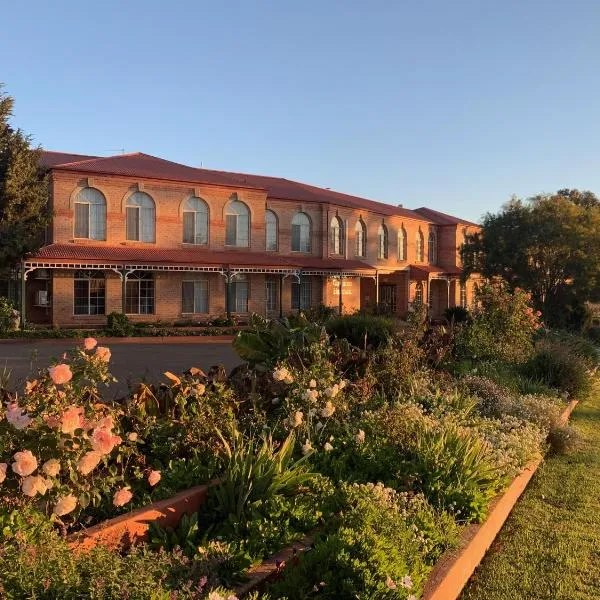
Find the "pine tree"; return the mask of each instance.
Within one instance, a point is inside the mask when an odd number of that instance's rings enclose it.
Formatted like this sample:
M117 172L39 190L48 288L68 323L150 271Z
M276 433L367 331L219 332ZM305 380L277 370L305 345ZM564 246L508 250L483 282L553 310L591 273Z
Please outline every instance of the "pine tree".
M31 138L18 129L14 129L9 123L14 104L13 98L6 94L0 85L0 271L4 271L16 265L26 254L39 248L43 244L45 228L49 222L48 197L48 179L40 173L39 166L41 150L31 146Z

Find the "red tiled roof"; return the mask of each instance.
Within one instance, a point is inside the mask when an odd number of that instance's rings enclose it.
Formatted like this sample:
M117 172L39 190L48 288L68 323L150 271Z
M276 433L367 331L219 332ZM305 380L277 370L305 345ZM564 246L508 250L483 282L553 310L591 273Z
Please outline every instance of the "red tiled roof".
M266 190L268 198L309 202L326 203L371 211L385 215L397 215L422 221L430 221L428 217L404 208L346 194L283 178L228 172L191 167L142 153L134 153L103 158L99 157L81 157L71 160L72 155L66 155L67 161L57 162L52 157L43 159L41 163L49 168L89 173L120 175L130 177L141 177L204 184L221 185Z
M339 270L363 271L374 272L374 268L362 261L338 259L325 259L308 256L289 256L233 250L225 251L214 251L201 248L193 248L171 249L148 247L124 246L115 247L107 246L95 246L79 244L52 244L42 248L27 259L33 261L54 261L64 263L88 262L92 263L145 264L151 265L160 264L178 266L192 265L201 266L245 266L297 268L334 271Z
M421 264L410 264L410 278L427 278L428 275L433 274L455 275L459 275L462 273L462 269L458 267L443 268L438 266Z
M478 224L432 209L426 207L414 209L415 212L423 216L429 220L441 225L453 225L464 224L464 225L480 227Z
M47 151L43 150L40 161L40 166L44 169L48 169L60 164L91 159L94 158L99 158L94 156L52 151Z

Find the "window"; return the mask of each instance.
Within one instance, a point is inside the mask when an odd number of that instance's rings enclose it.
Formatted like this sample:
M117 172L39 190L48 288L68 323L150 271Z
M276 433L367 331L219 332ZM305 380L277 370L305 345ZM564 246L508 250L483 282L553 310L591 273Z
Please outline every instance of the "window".
M423 304L423 283L419 281L420 282L417 282L415 290L414 303L419 304Z
M416 235L416 262L424 262L424 238L422 232L419 230Z
M467 308L467 293L466 284L463 282L461 282L460 287L460 306L464 308Z
M266 250L271 251L276 251L278 247L278 224L277 217L273 211L267 210L265 214L266 247Z
M305 279L303 278L299 284L296 280L292 282L292 309L308 310L312 304L312 284L311 280Z
M239 313L248 313L248 301L249 289L247 276L238 274L233 279L230 285L230 291L231 311Z
M106 201L104 195L96 189L87 187L79 191L76 196L74 202L75 219L74 232L74 238L84 238L98 240L106 240Z
M209 234L209 211L208 206L204 200L196 197L191 197L186 202L183 209L183 242L193 244L208 244Z
M378 233L378 259L384 259L388 257L388 231L386 225L382 223L379 228Z
M132 241L155 242L155 204L152 198L148 194L137 191L128 198L126 208L126 239Z
M309 217L304 212L300 212L295 214L292 220L292 238L291 247L292 251L305 252L311 252L311 225Z
M278 294L279 288L277 280L272 278L266 278L266 310L269 312L273 312L277 311L278 307Z
M360 218L355 225L355 230L356 248L355 246L356 255L360 257L366 257L366 243L367 231L365 223Z
M428 243L428 262L431 264L437 264L437 242L435 233L432 230L429 234Z
M249 238L250 216L248 207L235 196L227 206L225 215L226 223L226 233L225 244L229 246L245 247L249 246Z
M74 277L74 315L101 315L105 314L105 275L101 272L91 272L77 271Z
M397 240L398 246L398 261L405 261L406 259L407 242L406 231L402 225L398 232L398 236Z
M183 281L182 286L182 313L209 313L209 286L207 278L189 281Z
M330 223L330 246L332 254L341 255L344 253L344 233L342 220L338 216L334 216Z
M155 298L154 289L154 282L152 273L141 272L130 275L126 283L125 309L127 314L153 314Z

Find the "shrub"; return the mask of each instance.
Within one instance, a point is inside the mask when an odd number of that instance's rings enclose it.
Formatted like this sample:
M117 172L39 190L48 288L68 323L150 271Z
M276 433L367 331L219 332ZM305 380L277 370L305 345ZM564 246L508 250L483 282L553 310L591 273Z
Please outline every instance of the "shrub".
M127 315L119 312L110 312L107 317L107 327L110 334L116 337L126 337L131 335L133 331L133 327Z
M499 283L485 285L477 289L471 323L462 327L456 335L455 352L458 357L482 360L493 359L519 363L527 360L533 352L533 335L540 326L539 317L542 313L534 313L529 296L518 288L511 294L505 285Z
M596 325L589 327L586 333L589 338L594 344L599 345L600 345L600 325Z
M396 328L394 321L387 317L363 314L337 316L326 323L327 333L337 338L343 338L348 340L352 344L360 348L371 347L379 347L388 343Z
M9 332L18 330L20 318L19 312L14 307L12 303L6 297L0 297L0 334L4 334Z
M538 379L548 386L565 393L569 396L583 399L590 393L592 386L592 378L589 371L589 362L581 356L573 352L569 346L553 342L543 341L538 346L536 353L523 367L523 371L527 376Z
M318 598L328 599L351 598L408 598L411 594L420 595L431 565L444 549L456 541L456 527L446 515L437 515L421 497L410 499L380 485L343 486L342 491L342 508L339 518L334 518L326 532L318 536L311 551L304 554L297 562L286 569L281 580L269 588L273 598L286 598L293 600L310 597L317 591Z
M508 407L513 401L514 397L511 390L497 383L493 380L485 377L470 375L462 379L461 383L466 387L468 391L476 396L478 400L478 409L481 415L490 418L495 418L505 413Z
M447 320L452 323L464 323L470 321L470 314L468 310L464 307L459 306L455 306L446 309L444 315Z
M331 306L327 306L322 304L316 307L312 307L307 310L303 311L303 315L309 322L324 325L338 314L338 308ZM290 317L291 320L294 317Z
M569 425L563 425L551 429L548 436L548 442L550 446L550 451L554 454L568 454L574 451L579 446L580 438L578 430Z

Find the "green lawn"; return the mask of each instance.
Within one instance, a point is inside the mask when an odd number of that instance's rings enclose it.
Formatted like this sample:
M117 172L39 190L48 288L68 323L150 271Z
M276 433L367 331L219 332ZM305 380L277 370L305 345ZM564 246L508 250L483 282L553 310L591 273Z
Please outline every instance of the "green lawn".
M600 394L596 393L594 398L577 407L571 422L579 431L582 437L581 447L573 454L548 458L538 471L513 511L485 559L465 589L461 600L600 600Z

